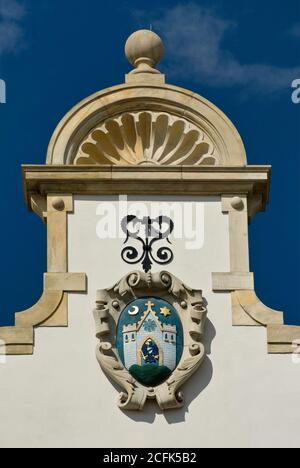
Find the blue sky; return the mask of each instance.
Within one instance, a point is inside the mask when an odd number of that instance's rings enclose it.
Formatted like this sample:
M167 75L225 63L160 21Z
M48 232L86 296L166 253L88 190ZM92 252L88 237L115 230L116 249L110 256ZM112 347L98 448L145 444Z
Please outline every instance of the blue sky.
M256 293L266 305L284 311L286 323L300 324L300 249L299 245L300 157L300 104L296 105L291 102L291 81L300 77L300 0L262 0L204 0L191 2L161 1L142 2L133 0L116 2L63 0L0 0L0 78L7 82L7 103L0 106L0 152L2 168L1 259L2 270L1 283L0 325L13 324L14 313L34 304L41 294L43 273L46 269L46 242L45 227L36 215L28 213L23 198L20 165L24 163L43 164L49 139L56 125L66 112L81 99L101 89L124 81L124 73L131 69L123 54L124 41L135 29L152 27L165 39L166 57L160 68L167 74L168 82L193 90L215 103L234 121L244 140L250 164L271 164L273 168L270 203L265 214L259 214L250 226L251 270L255 273Z

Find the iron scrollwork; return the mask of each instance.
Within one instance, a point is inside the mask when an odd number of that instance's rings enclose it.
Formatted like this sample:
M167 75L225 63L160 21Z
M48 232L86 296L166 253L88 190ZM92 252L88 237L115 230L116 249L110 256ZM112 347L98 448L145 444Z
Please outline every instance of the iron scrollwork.
M153 263L164 265L171 263L174 259L174 255L170 247L164 245L156 249L155 248L156 243L164 239L170 244L171 244L169 237L172 233L174 229L174 223L168 216L160 216L154 219L147 217L139 218L133 215L128 215L122 220L121 225L123 232L127 235L124 244L128 243L129 239L134 239L140 242L141 246L141 251L136 247L132 245L125 247L122 251L121 256L124 261L130 265L141 263L145 272L147 273L151 270Z

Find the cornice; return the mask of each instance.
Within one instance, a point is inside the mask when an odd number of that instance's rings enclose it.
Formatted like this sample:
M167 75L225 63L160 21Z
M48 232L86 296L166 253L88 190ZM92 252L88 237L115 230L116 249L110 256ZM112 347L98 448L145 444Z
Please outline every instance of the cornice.
M220 166L216 167L206 166L147 166L143 165L133 166L98 166L94 165L82 166L67 165L61 166L51 165L23 165L22 170L25 196L28 206L32 209L31 199L33 195L45 195L51 193L66 193L83 195L116 195L120 194L145 195L217 195L238 193L247 195L249 203L260 194L260 201L257 205L255 212L264 210L268 201L271 170L271 166Z

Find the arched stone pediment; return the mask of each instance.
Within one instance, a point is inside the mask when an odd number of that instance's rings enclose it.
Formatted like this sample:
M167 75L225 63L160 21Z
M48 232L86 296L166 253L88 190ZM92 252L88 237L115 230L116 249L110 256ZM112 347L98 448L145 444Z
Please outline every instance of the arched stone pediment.
M164 84L159 85L140 83L134 85L126 84L105 90L90 97L71 110L58 126L50 142L46 163L56 165L134 165L149 164L153 165L224 166L245 166L247 162L244 146L240 136L233 124L218 108L202 97L184 89Z

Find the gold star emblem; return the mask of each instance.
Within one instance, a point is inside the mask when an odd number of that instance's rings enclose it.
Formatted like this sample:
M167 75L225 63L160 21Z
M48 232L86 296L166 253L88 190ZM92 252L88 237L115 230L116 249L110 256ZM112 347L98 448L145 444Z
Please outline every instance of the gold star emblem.
M164 314L164 317L167 317L172 314L171 313L170 309L166 308L168 307L162 307L164 308L160 308L160 312L163 316Z

